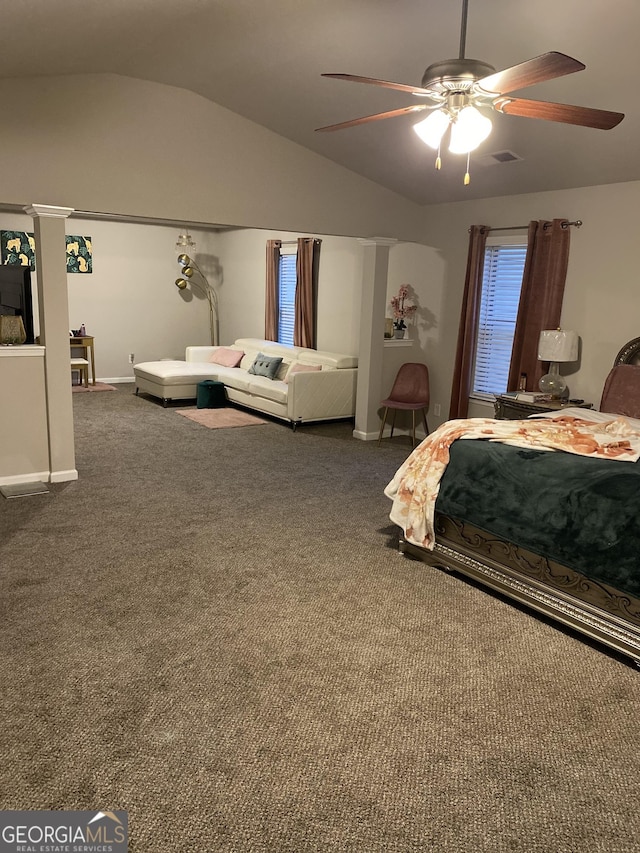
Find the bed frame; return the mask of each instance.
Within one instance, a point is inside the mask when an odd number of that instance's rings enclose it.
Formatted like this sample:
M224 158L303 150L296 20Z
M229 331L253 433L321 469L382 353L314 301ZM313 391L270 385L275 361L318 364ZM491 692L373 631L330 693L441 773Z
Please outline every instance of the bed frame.
M400 551L435 566L464 575L503 595L553 619L630 658L640 667L640 599L619 591L612 587L589 578L578 572L499 538L470 524L436 513L435 525L436 541L433 552L407 541L401 536L399 546ZM623 364L638 364L640 359L640 337L624 345L616 357L613 367Z
M474 526L436 513L436 543L432 552L400 538L399 550L431 565L462 574L579 632L631 658L640 667L640 599L620 592L609 586L590 579L576 571L500 539Z

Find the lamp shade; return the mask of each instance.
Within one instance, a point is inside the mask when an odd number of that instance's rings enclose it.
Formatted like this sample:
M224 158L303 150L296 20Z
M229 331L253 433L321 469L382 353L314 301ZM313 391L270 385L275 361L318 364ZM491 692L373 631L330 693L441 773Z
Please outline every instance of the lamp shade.
M490 134L492 127L490 119L483 115L474 106L466 106L458 113L456 121L452 125L449 149L451 153L468 153L476 149Z
M448 115L443 111L439 109L433 112L424 120L413 125L413 129L422 140L424 142L432 148L437 149L441 142L441 140L449 125L450 120Z
M578 358L578 336L576 332L565 330L558 329L554 330L541 330L538 347L538 360L550 362L575 362Z

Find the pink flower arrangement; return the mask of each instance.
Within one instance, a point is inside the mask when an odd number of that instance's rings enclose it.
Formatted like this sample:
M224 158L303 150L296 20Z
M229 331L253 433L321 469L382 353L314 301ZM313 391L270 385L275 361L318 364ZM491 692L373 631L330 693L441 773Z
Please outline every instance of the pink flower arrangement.
M391 306L393 311L394 323L394 328L402 330L407 328L405 320L413 317L417 309L417 305L405 305L405 301L409 296L409 285L404 284L400 286L398 294L391 299Z

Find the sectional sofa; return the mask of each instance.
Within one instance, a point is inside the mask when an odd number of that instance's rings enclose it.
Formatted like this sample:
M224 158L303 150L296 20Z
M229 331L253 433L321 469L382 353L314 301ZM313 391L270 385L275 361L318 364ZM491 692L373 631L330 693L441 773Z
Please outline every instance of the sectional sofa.
M224 382L228 401L289 422L295 427L306 422L354 417L357 379L357 358L350 355L285 345L260 339L240 338L228 347L192 346L186 348L185 360L167 360L134 364L136 394L143 392L161 399L165 406L172 400L196 398L198 382L209 379Z

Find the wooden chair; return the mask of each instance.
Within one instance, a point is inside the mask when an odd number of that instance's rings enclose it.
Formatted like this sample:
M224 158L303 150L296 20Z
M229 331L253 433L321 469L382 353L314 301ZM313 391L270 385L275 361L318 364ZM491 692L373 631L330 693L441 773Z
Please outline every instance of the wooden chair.
M400 368L396 376L392 389L388 398L380 402L385 408L379 435L378 445L381 441L389 409L393 410L390 438L392 437L395 423L396 410L410 410L412 414L412 446L415 447L416 412L421 409L425 428L426 435L429 435L426 413L429 403L429 376L428 367L421 363L404 363Z
M80 375L80 382L84 387L88 387L88 370L89 364L88 359L71 357L70 362L73 382L73 372L78 371Z

